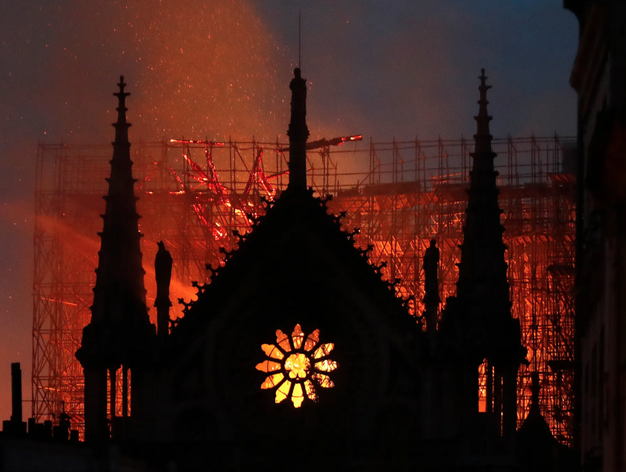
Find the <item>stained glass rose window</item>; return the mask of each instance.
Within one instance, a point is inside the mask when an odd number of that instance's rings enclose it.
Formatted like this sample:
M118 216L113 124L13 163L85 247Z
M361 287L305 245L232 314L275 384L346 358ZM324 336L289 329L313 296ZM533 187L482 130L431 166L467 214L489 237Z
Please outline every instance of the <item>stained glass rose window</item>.
M314 402L318 402L317 387L331 388L335 385L328 374L338 367L337 363L328 357L334 347L333 343L319 343L320 333L318 328L306 336L298 323L290 337L280 330L276 330L276 344L263 344L261 347L267 358L256 366L257 370L268 374L260 389L275 389L275 403L279 403L286 399L290 398L295 408L300 408L305 397Z

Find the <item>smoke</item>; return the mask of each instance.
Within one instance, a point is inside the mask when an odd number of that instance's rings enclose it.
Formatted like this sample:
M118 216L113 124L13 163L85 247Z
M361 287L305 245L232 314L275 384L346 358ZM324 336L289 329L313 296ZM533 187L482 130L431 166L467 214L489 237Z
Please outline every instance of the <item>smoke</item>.
M38 115L45 118L45 139L100 142L111 137L108 124L114 121L115 100L110 94L115 91L119 76L124 75L132 95L129 101L129 117L133 124L134 139L157 140L164 136L208 137L215 138L253 136L273 138L286 126L283 100L287 97L284 85L277 87L274 82L281 48L274 45L252 9L243 2L229 0L211 1L138 0L129 2L94 1L88 2L75 1L43 6L32 14L32 21L41 25L41 31L32 31L33 36L23 44L14 65L18 66L24 61L33 62L28 76L39 79L19 88L22 93L15 100L16 104L32 103L29 120Z
M0 190L4 205L10 205L11 211L0 219L4 245L0 251L5 273L0 289L5 305L2 315L4 327L0 341L0 385L10 385L8 365L10 361L22 360L25 387L30 379L30 329L32 325L32 240L36 142L105 143L112 140L116 101L113 95L120 75L124 75L131 95L128 101L131 141L178 137L215 139L255 137L274 140L286 127L288 90L283 79L278 87L275 82L278 75L289 76L288 66L278 71L277 63L282 61L282 52L247 2L225 0L176 2L172 0L94 1L65 0L61 1L3 2L0 8L3 34L0 55L0 134L4 151L0 165L4 184ZM77 251L87 252L96 258L99 242L95 234L90 238L69 232L65 241ZM9 390L0 390L0 417L8 418L10 407ZM194 291L184 287L186 282L173 281L174 294L189 299ZM23 388L27 399L30 389Z

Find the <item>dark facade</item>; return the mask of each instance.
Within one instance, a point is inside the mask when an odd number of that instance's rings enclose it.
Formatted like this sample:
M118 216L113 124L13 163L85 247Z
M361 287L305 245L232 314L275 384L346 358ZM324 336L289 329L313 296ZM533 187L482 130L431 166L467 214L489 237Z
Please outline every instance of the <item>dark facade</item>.
M456 298L449 299L437 328L434 321L440 300L436 288L437 264L432 251L427 263L428 332L422 328L422 321L409 315L406 301L398 298L392 284L382 280L380 268L370 264L366 252L355 247L354 235L342 231L341 218L330 214L325 202L306 188L306 82L297 68L291 82L290 185L255 223L251 233L239 236L239 248L226 254L224 267L210 268L211 282L197 287L197 299L186 306L184 318L168 327L168 258L164 247L157 261L159 333L148 323L127 129L124 86L121 80L116 134L91 323L84 329L83 344L77 355L85 370L86 440L95 447L112 439L128 455L137 457L156 470L169 464L183 470L202 468L226 469L285 468L298 463L298 469L439 470L519 470L516 450L521 441L533 448L547 442L545 452L525 462L527 471L546 463L546 454L553 458L547 470L561 470L552 435L535 435L529 422L525 439L516 434L516 383L518 366L526 359L518 321L511 317L502 232L487 108L487 78L481 74L479 110ZM481 364L487 377L487 412L478 411L478 377ZM121 397L122 412L114 406Z
M563 5L573 12L579 20L579 45L570 80L578 95L578 172L576 288L577 374L577 417L578 441L585 470L626 471L626 433L624 427L626 420L626 372L623 367L626 356L626 323L626 226L624 217L626 208L626 163L625 158L626 148L626 3L616 0L595 1L589 0L566 0Z

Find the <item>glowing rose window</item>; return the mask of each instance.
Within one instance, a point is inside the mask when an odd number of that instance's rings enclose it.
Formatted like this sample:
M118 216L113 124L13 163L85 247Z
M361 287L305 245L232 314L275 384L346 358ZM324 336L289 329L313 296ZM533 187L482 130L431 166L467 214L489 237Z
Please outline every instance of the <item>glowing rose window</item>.
M280 330L276 330L276 345L265 344L261 346L268 359L258 364L255 369L268 374L260 389L269 389L276 388L275 395L275 403L279 403L289 397L295 408L300 408L304 400L305 396L316 403L318 399L316 387L331 388L335 385L327 374L335 370L338 366L337 362L330 360L328 356L334 347L332 343L319 344L319 329L315 330L306 337L298 323L294 329L291 338Z

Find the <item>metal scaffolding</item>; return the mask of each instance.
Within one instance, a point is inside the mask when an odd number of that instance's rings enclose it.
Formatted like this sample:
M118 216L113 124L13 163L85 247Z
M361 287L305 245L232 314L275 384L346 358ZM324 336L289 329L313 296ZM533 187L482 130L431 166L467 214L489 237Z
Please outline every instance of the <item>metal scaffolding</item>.
M522 368L518 385L520 422L526 417L530 402L530 373L540 372L542 410L556 437L565 444L572 443L574 311L572 294L575 220L572 137L494 139L506 244L513 315L521 320L523 343L528 348L530 365ZM441 250L440 289L443 299L454 294L466 200L472 140L405 141L354 143L338 139L323 142L308 154L308 181L318 195L334 195L329 205L334 213L347 212L343 227L362 230L356 239L360 247L373 246L371 258L375 263L387 262L383 271L388 280L399 279L398 290L405 296L415 296L412 311L418 317L423 311L423 272L421 259L430 239L437 238ZM263 213L262 198L274 199L287 185L287 146L280 143L187 141L183 139L156 143L140 143L132 147L139 210L149 307L156 293L153 266L158 241L164 240L174 259L172 298L191 299L196 293L190 281L207 281L206 264L222 264L222 247L229 251L235 243L233 231L247 232L253 216ZM106 146L39 145L37 159L33 334L33 418L52 419L65 409L79 428L82 422L83 381L81 368L74 357L90 315L101 222L111 148ZM174 307L173 316L182 316L181 307Z

